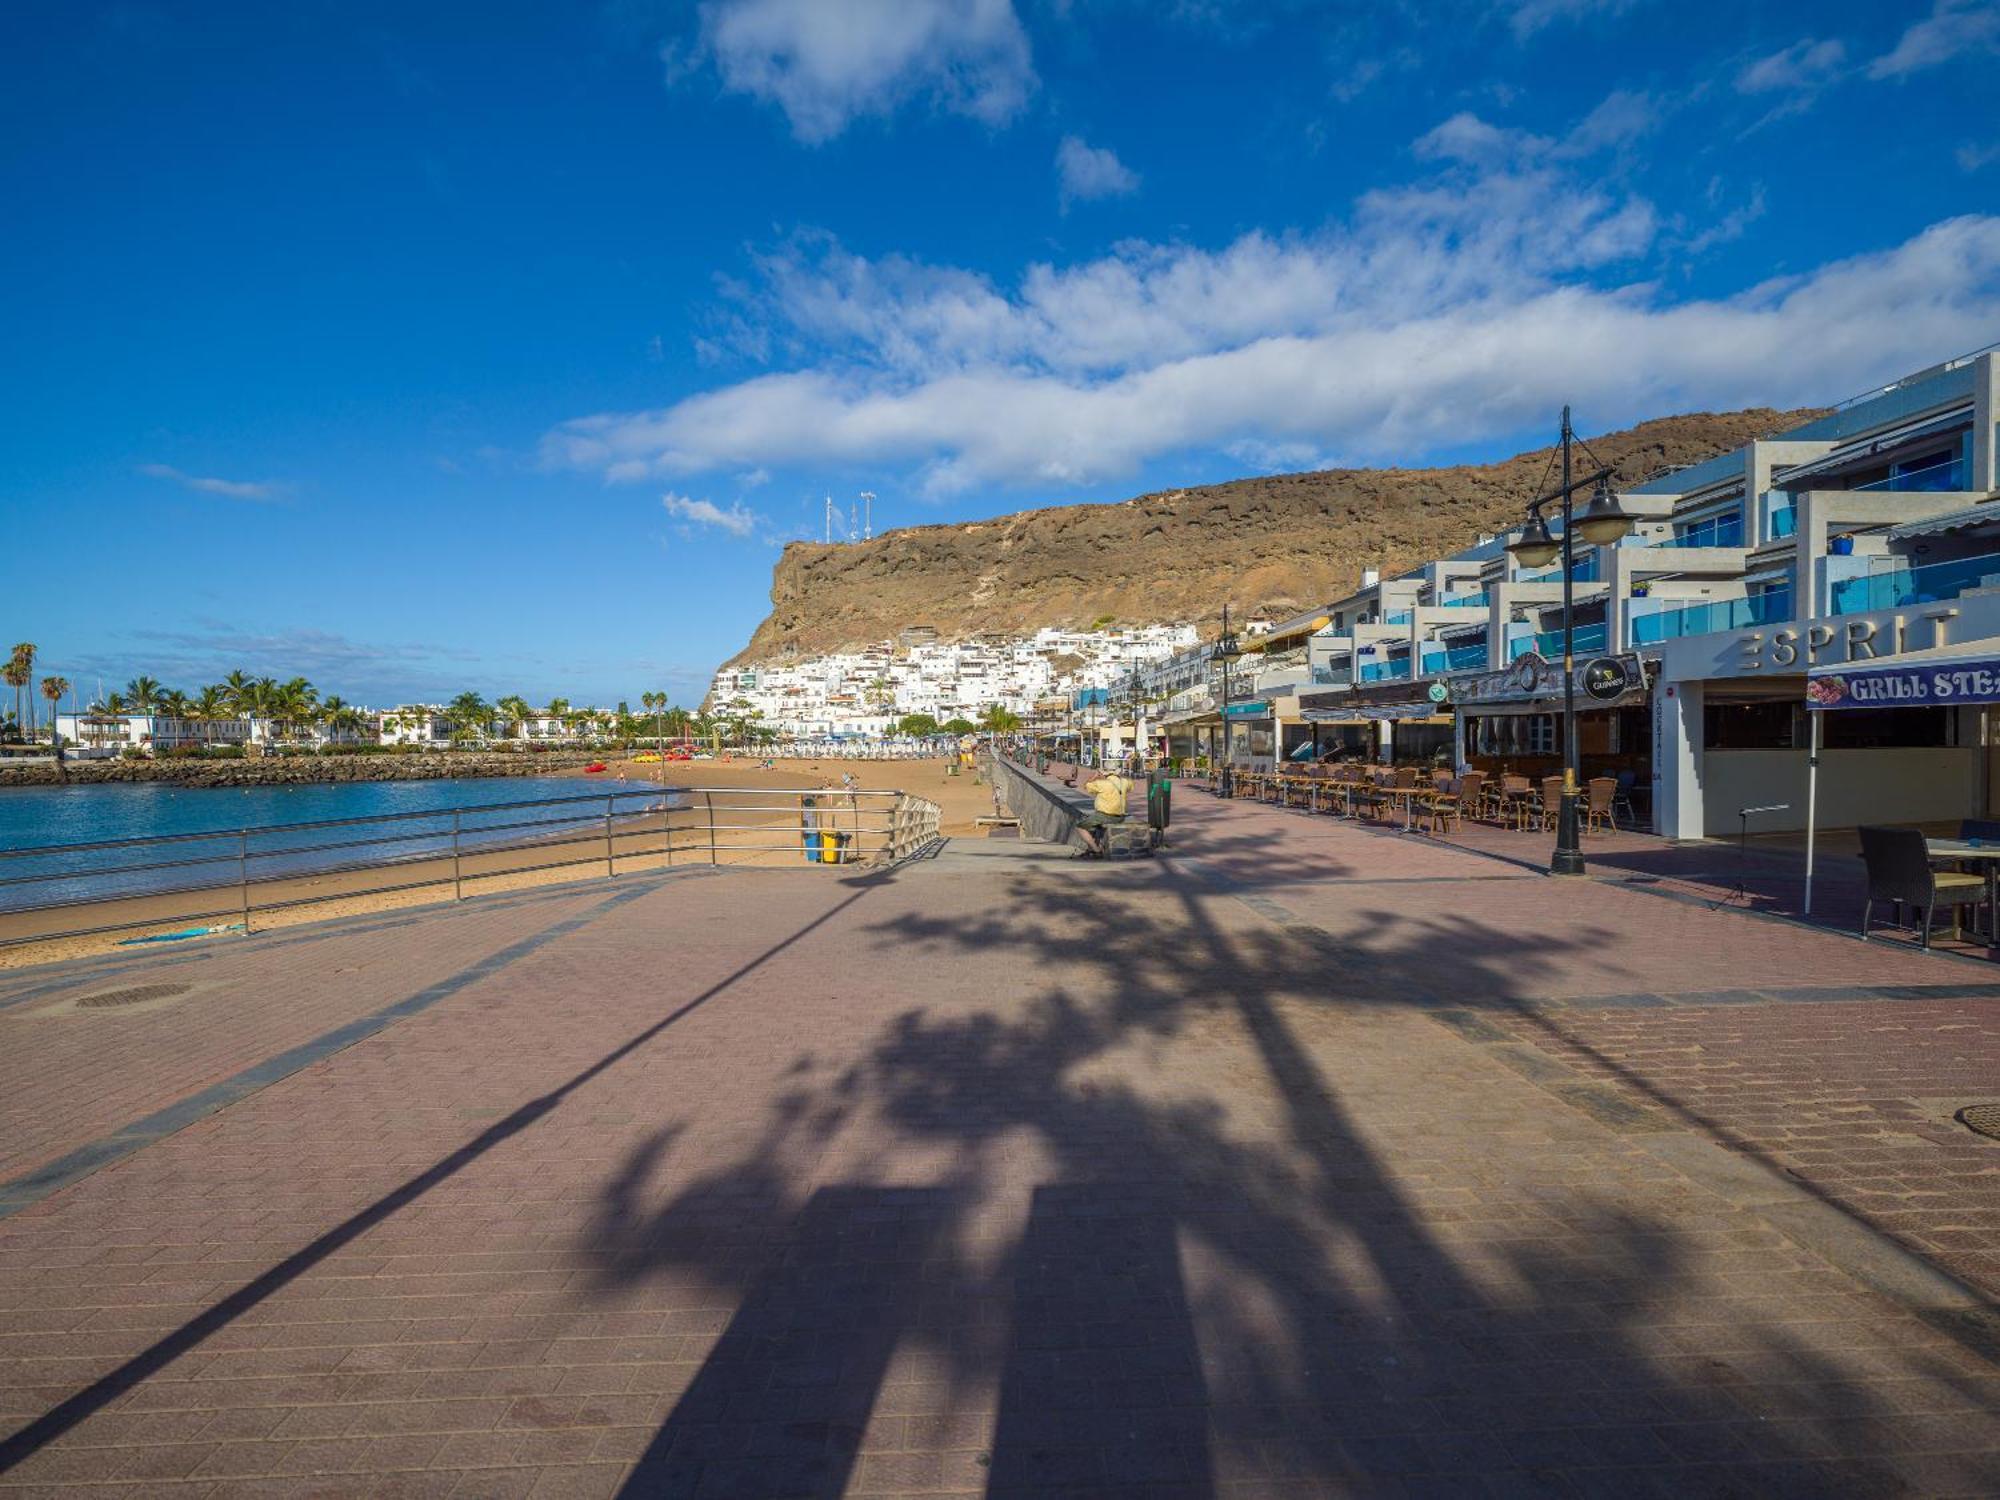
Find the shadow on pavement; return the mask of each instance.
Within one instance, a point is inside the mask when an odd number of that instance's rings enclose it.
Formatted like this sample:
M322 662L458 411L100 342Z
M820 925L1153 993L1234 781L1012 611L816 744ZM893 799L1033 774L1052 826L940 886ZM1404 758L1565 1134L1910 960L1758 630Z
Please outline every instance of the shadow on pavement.
M1371 1029L1406 1017L1409 994L1505 1007L1588 931L1503 933L1456 912L1443 924L1384 921L1364 956L1300 930L1219 922L1213 894L1159 861L1117 882L1025 873L976 921L907 912L872 928L882 944L995 975L994 1004L905 1010L849 1067L819 1082L804 1058L761 1138L734 1163L669 1189L649 1213L645 1185L672 1153L662 1139L614 1187L584 1248L612 1256L600 1286L607 1297L672 1268L738 1286L746 1257L763 1265L739 1314L650 1449L648 1462L693 1493L820 1494L867 1459L869 1414L912 1409L874 1335L829 1364L823 1305L847 1277L872 1326L941 1377L919 1395L942 1425L999 1408L981 1486L990 1496L1211 1495L1220 1475L1315 1493L1477 1493L1772 1496L1909 1492L1885 1461L1903 1414L1878 1400L1849 1362L1743 1293L1709 1312L1700 1299L1734 1290L1707 1259L1729 1235L1761 1232L1715 1202L1663 1219L1658 1206L1688 1194L1552 1103L1587 1170L1491 1139L1453 1157L1433 1144L1450 1119L1419 1120L1420 1150L1375 1115L1400 1089L1478 1132L1481 1101L1440 1097L1416 1054L1406 1083L1387 1075ZM844 1130L868 1126L952 1163L934 1189L821 1188L777 1163L818 1161ZM1027 1153L1049 1164L1011 1249L994 1262L976 1219L1018 1192L1006 1168ZM1370 1098L1346 1104L1321 1066L1346 1036L1376 1051L1356 1069ZM1911 1348L1910 1365L1977 1398L1960 1364ZM1426 1024L1408 1042L1464 1068L1462 1046ZM860 1219L874 1208L896 1220L870 1234ZM746 1377L743 1350L753 1337L762 1362ZM1260 867L1274 881L1294 862L1272 857ZM802 1413L801 1384L821 1393Z

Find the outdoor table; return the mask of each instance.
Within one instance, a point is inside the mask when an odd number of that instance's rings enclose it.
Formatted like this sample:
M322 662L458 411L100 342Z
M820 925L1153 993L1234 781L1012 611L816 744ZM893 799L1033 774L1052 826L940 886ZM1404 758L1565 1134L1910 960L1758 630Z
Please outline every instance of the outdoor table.
M1990 942L2000 941L2000 907L1996 907L1996 885L2000 885L2000 841L1971 841L1955 838L1926 837L1927 851L1933 863L1950 861L1981 866L1985 877L1988 908L1988 931L1985 935Z

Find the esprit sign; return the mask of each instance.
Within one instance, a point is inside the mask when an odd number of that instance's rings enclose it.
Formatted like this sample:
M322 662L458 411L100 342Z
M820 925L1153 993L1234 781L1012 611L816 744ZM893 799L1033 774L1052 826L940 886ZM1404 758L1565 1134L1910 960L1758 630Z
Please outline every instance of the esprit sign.
M1734 645L1734 664L1737 672L1792 672L1823 664L1860 662L1947 644L1947 624L1960 613L1953 607L1941 607L1920 613L1913 619L1900 613L1888 617L1814 621L1800 628L1745 632Z

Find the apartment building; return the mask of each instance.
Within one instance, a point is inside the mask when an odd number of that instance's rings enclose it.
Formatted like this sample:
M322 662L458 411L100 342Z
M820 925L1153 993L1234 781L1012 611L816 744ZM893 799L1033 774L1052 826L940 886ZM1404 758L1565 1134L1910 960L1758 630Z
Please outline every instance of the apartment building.
M1805 675L1810 667L1863 662L1885 666L1913 651L2000 637L2000 358L1991 348L1949 360L1839 404L1825 416L1697 465L1630 483L1617 496L1636 524L1616 545L1579 547L1571 579L1576 670L1596 666L1578 723L1585 774L1627 771L1650 797L1657 832L1684 839L1736 831L1741 808L1779 808L1756 816L1760 832L1804 825ZM1298 660L1288 649L1252 666L1244 732L1229 736L1231 756L1250 766L1339 746L1401 758L1435 757L1539 774L1558 765L1562 643L1562 567L1524 568L1508 552L1511 532L1389 578L1366 574L1356 593L1279 628L1295 633L1320 614ZM1984 708L1892 707L1829 716L1820 777L1821 822L1833 827L1871 817L1917 820L1987 814L2000 806L1984 748L2000 730ZM1215 692L1215 674L1188 660L1186 693Z

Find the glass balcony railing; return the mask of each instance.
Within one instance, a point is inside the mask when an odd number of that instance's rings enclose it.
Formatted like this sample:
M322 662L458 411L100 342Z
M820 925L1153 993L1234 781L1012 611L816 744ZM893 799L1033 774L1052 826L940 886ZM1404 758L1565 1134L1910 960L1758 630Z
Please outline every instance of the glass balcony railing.
M1413 611L1409 609L1403 609L1389 614L1384 617L1384 623L1388 625L1398 625L1410 623Z
M1870 574L1835 582L1832 587L1831 613L1844 614L1903 607L1954 598L1973 587L2000 586L2000 554L1990 554L1917 567Z
M1743 522L1741 514L1732 514L1708 519L1682 529L1673 536L1652 544L1657 548L1725 547L1742 547L1744 535Z
M1772 541L1796 535L1797 517L1796 507L1792 505L1773 508L1769 516L1769 537Z
M1435 602L1438 607L1459 608L1484 608L1489 601L1484 591L1478 592L1440 596Z
M1590 555L1577 563L1571 571L1572 580L1579 582L1589 582L1597 580L1597 558L1594 550ZM1538 573L1521 575L1515 582L1526 583L1561 581L1562 569L1558 566Z
M1634 645L1645 645L1750 626L1782 623L1793 619L1793 594L1790 585L1745 597L1711 601L1635 616L1630 625Z
M1853 488L1858 492L1946 492L1964 490L1962 466L1958 458L1950 458L1921 468L1892 474L1887 478Z
M1509 661L1533 651L1549 659L1560 659L1563 651L1563 632L1559 629L1521 636L1508 642ZM1600 653L1606 649L1607 627L1602 621L1575 626L1573 648L1577 655Z
M1394 661L1372 662L1363 664L1360 670L1359 680L1365 683L1370 682L1405 679L1409 676L1409 662L1405 660Z
M1469 645L1428 650L1424 652L1422 666L1426 675L1449 671L1483 670L1487 666L1488 652L1484 642Z

